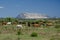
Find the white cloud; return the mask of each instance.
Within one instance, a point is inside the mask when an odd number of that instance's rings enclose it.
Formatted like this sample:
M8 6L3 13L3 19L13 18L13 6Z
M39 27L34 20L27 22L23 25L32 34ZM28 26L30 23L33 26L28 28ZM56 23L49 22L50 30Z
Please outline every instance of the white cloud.
M5 8L1 6L0 6L0 8Z

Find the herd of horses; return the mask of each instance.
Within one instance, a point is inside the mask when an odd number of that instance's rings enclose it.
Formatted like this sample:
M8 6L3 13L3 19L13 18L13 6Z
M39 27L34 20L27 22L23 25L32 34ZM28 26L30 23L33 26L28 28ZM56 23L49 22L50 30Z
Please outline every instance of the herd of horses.
M44 23L44 22L39 22L40 23L32 22L31 24L30 22L22 23L22 22L19 22L20 23L14 22L9 25L17 25L17 24L21 24L22 25L22 24L25 24L25 25L30 27L31 25L35 27L40 27L40 26L53 26L53 23L52 22ZM8 25L7 22L2 22L2 23L0 23L0 25ZM27 25L26 24L27 24Z

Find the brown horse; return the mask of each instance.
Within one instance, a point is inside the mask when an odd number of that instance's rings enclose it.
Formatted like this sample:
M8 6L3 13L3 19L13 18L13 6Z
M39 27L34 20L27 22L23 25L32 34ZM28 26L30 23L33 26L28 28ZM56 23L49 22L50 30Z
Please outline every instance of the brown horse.
M3 22L2 25L6 25L7 23L8 22Z
M33 24L34 27L40 27L40 24Z

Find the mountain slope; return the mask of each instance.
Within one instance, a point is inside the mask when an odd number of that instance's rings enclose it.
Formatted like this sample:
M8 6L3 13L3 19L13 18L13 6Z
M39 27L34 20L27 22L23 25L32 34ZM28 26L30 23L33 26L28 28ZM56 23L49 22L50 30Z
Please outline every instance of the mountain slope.
M44 18L48 18L48 16L37 13L31 13L25 12L27 13L20 13L17 17L17 18L28 19L37 19Z

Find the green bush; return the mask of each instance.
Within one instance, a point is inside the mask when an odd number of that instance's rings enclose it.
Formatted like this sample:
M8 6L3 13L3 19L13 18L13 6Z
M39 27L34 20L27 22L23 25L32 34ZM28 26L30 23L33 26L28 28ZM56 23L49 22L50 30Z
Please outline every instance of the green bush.
M55 28L60 28L60 25L56 25Z
M18 30L17 35L20 35L21 33L21 31L19 31Z
M31 37L37 37L38 36L36 32L33 32L31 35Z

